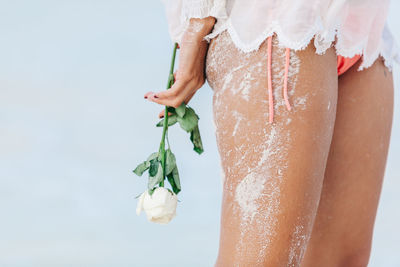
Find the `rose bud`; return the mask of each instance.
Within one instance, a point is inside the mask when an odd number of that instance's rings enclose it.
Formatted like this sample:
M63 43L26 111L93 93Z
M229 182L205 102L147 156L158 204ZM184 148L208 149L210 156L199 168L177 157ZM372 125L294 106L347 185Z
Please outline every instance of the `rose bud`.
M166 224L172 220L176 216L177 198L176 194L163 187L157 187L151 196L147 190L140 195L138 202L136 211L137 215L140 215L141 211L144 210L146 214L149 221L161 224Z

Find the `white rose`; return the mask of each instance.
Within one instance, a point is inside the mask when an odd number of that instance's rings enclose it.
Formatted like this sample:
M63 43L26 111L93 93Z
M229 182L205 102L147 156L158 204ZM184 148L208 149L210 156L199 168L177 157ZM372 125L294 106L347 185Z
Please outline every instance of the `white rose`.
M140 195L138 202L136 212L139 216L142 210L146 211L147 218L149 221L161 224L166 224L173 219L176 215L177 199L177 195L174 193L172 193L167 189L163 187L157 187L151 196L150 195L147 190Z

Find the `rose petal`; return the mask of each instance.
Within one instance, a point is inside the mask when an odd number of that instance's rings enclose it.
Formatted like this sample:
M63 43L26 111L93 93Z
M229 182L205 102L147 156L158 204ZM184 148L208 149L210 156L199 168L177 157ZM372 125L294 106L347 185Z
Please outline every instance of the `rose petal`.
M144 191L146 192L143 192L140 196L138 200L136 211L137 215L141 215L140 214L143 209L143 206L145 194L148 191Z
M176 216L177 198L176 194L172 193L167 189L163 187L157 187L151 196L149 194L145 194L143 200L143 209L145 210L147 218L149 221L157 223L165 224L172 220Z

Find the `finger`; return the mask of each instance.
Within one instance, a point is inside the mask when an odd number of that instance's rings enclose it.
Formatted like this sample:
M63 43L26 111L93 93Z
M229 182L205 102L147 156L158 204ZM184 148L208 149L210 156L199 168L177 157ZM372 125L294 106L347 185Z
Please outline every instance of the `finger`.
M180 80L169 89L168 90L149 95L148 100L159 104L164 105L175 107L177 107L181 105L183 101L189 98L190 99L196 90L193 90L194 86L195 86L193 82L191 81L187 82L183 82Z
M170 98L175 98L185 89L186 83L187 82L178 81L177 82L173 84L173 85L170 89L155 93L155 98L162 100Z
M175 99L164 99L160 100L159 98L154 98L154 96L153 95L149 96L149 100L156 103L169 106L179 105L183 102L186 104L188 104L192 97L193 97L197 90L196 91L191 93L187 98L186 96L186 100L182 101L178 101ZM164 110L163 110L159 113L159 117L162 118L163 118L165 114ZM169 116L173 114L169 112Z
M150 91L144 94L144 98L147 99L149 95L154 94L154 92Z
M149 95L148 100L159 104L161 105L174 107L178 107L183 101L183 96L179 96L172 98L166 98L162 99L158 98L155 98L154 95Z
M163 118L165 114L165 109L163 109L159 114L159 118ZM170 112L169 113L168 111L168 116L170 116L174 114Z

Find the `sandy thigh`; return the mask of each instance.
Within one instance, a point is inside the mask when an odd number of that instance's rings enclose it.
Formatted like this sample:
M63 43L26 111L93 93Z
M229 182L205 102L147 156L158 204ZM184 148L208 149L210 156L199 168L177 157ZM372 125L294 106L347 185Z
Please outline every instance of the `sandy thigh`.
M373 228L385 169L390 137L393 113L393 83L392 74L384 65L380 58L371 67L357 72L358 64L354 66L339 79L339 92L335 128L327 164L322 194L317 216L307 252L302 266L355 266L367 266L370 252Z
M330 47L324 55L316 55L313 45L300 52L292 52L289 73L289 100L293 109L287 112L282 95L284 64L284 49L277 47L275 37L273 43L272 65L275 115L273 124L268 123L267 56L266 42L262 44L259 50L249 53L243 53L235 48L227 32L223 32L216 38L211 41L206 62L207 79L214 92L213 99L213 110L217 143L223 171L223 192L219 254L215 266L298 266L303 255L311 232L320 196L327 157L332 136L336 110L337 92L336 55Z

